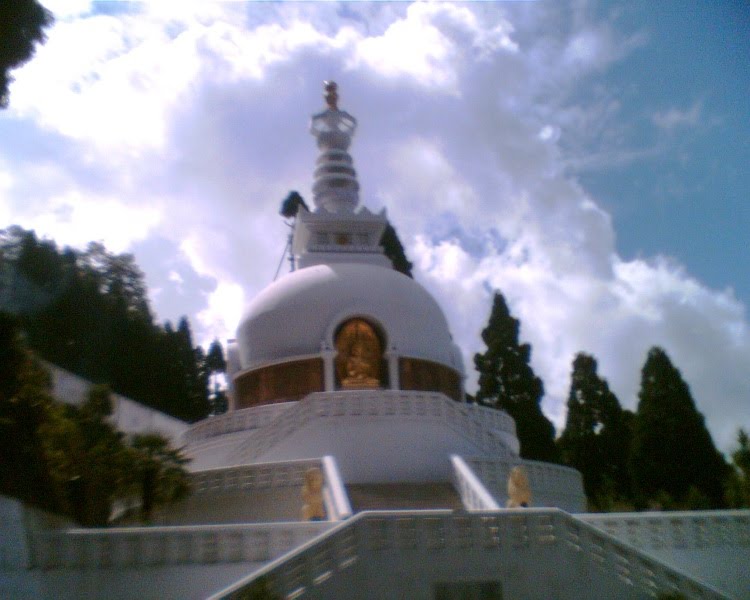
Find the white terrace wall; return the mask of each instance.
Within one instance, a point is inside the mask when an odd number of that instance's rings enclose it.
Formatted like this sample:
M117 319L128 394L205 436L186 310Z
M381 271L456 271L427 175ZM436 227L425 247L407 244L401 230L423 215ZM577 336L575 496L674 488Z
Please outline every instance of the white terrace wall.
M159 433L169 438L174 444L179 445L183 434L188 430L189 425L184 422L125 397L117 394L112 394L113 404L113 414L110 420L119 430L129 434L153 432ZM69 404L78 405L85 401L87 395L93 384L89 381L55 365L45 362L45 367L49 370L52 380L52 395L58 400Z
M260 460L267 462L284 461L326 455L335 455L345 483L367 483L450 481L452 474L449 454L515 457L512 450L484 423L477 420L475 414L467 410L467 406L436 393L379 390L375 391L325 392L312 394L282 413L270 424L252 433L228 458L234 464L244 464ZM512 432L512 420L504 425ZM197 460L200 460L200 450L196 449Z
M292 461L281 463L266 463L214 469L191 473L192 494L184 500L161 509L154 515L154 522L161 525L181 525L192 524L284 522L300 521L303 502L301 495L305 474L311 468L319 468L324 476L323 497L328 520L334 521L351 516L351 509L333 457L324 457L320 459Z
M513 467L519 465L523 467L527 473L532 493L531 507L556 507L574 513L586 511L586 501L581 474L574 469L550 463L520 459L511 460L503 459L489 459L474 457L464 457L465 461L486 488L490 492L501 507L505 507L508 499L507 486L510 472Z

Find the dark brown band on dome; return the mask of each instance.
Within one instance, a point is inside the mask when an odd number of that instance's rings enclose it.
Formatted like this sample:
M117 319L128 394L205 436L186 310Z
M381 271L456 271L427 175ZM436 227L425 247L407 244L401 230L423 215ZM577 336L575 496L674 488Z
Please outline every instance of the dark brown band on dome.
M432 361L402 357L399 361L399 370L400 388L404 390L440 392L457 401L461 401L462 397L461 388L461 375L452 368Z
M282 402L299 400L310 393L324 391L324 367L322 358L310 358L260 368L240 375L234 380L235 392L235 398L234 409L240 409L260 405Z

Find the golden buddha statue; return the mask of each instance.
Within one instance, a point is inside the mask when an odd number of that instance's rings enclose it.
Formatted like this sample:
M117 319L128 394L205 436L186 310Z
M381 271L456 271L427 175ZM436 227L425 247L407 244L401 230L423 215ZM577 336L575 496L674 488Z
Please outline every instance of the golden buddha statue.
M336 360L336 371L341 386L346 389L371 389L380 387L381 358L382 354L380 340L371 325L362 319L353 319L345 324L341 329L336 338L336 348L338 352Z

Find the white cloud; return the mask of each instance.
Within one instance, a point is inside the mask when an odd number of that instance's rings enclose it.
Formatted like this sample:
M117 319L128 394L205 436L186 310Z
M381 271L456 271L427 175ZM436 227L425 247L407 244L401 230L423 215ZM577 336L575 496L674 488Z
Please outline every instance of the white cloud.
M40 214L15 215L15 223L29 229L33 229L41 236L55 240L60 245L83 248L91 241L104 240L108 249L116 253L124 252L134 243L147 237L161 221L162 213L158 208L151 206L134 206L125 204L114 198L85 196L78 191L70 191L59 195L52 196L47 200L46 211Z
M703 107L701 101L696 101L690 107L683 109L672 107L664 111L656 113L652 115L652 120L655 125L660 128L667 131L671 131L679 127L692 127L696 125L700 122Z
M560 10L546 3L532 5L421 3L408 6L350 6L355 16L333 22L336 6L215 4L147 3L137 13L74 19L58 24L42 52L19 76L12 93L16 113L67 139L83 158L76 164L67 156L37 156L3 167L14 220L68 244L102 238L112 250L144 248L137 259L155 274L161 310L179 315L178 300L189 309L198 341L230 336L245 302L272 280L288 233L276 211L289 189L299 189L308 199L316 150L305 129L308 115L320 109L321 79L339 78L342 106L361 120L352 150L365 201L373 208L386 207L417 267L417 277L440 299L470 371L489 312L492 289L502 289L522 326L522 337L533 344L533 366L546 382L545 409L561 426L571 361L576 351L593 352L625 406L634 407L640 368L650 345L663 345L692 386L697 402L724 448L728 447L750 391L744 377L750 365L750 339L743 307L730 293L707 289L672 260L627 260L617 257L612 219L571 175L571 167L599 166L631 153L631 161L643 156L627 148L591 147L591 141L618 131L619 99L594 85L592 99L576 100L572 94L644 41L642 36L620 36L609 25L578 17L562 28ZM664 113L653 121L667 128L688 123L696 105L685 112Z

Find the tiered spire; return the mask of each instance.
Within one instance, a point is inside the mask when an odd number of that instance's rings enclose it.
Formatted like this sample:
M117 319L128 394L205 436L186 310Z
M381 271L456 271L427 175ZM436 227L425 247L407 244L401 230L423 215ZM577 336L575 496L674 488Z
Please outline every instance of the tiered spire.
M384 256L380 241L387 224L385 208L376 214L359 204L359 186L348 150L356 125L356 119L338 108L337 84L327 80L325 84L327 110L313 116L309 130L316 138L320 153L314 175L313 197L316 208L312 213L305 210L298 211L295 222L292 246L297 268L302 269L313 265L340 263L362 263L390 267L390 261Z
M356 119L347 113L338 109L338 101L337 84L331 80L324 83L326 93L324 96L328 109L312 117L310 131L316 138L320 154L314 176L313 194L316 207L331 212L353 212L359 202L358 192L359 186L351 157L347 151L357 124Z

